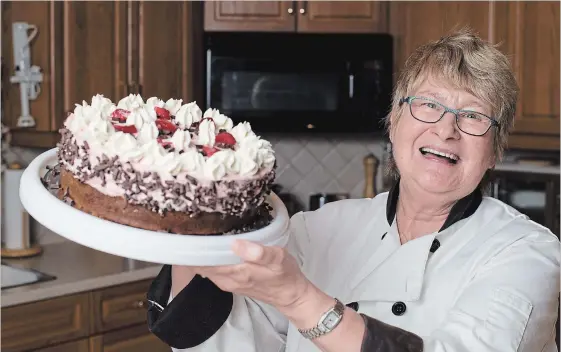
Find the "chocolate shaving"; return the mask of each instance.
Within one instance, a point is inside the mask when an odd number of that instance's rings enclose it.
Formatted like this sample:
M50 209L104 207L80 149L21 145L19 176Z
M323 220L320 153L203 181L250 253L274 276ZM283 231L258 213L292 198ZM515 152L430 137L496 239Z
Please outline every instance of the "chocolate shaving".
M158 173L145 171L136 171L129 162L121 163L118 156L109 157L105 154L97 157L98 163L92 167L89 158L87 143L79 146L70 132L66 129L62 129L58 153L60 164L57 169L49 169L43 181L46 188L51 189L58 189L59 185L54 181L60 174L60 166L69 169L82 182L96 177L100 179L102 186L107 185L109 179L124 190L124 197L128 203L143 205L149 209L163 215L168 211L179 211L188 213L191 217L195 217L202 212L220 212L226 215L235 215L240 216L263 206L265 198L270 192L275 176L276 164L270 172L259 179L240 181L229 181L223 180L211 182L207 184L201 184L194 177L186 175L186 183L180 183L175 179L162 181ZM154 199L164 199L162 203ZM64 166L73 165L70 169ZM79 165L76 160L80 159Z

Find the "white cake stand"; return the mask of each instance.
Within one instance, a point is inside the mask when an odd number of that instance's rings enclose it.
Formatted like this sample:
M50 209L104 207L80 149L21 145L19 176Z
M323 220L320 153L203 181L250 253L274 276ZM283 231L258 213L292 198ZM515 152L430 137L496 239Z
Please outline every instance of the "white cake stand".
M211 266L241 263L241 259L230 250L234 239L244 239L270 246L285 246L289 236L288 232L289 216L285 206L278 196L273 193L266 199L273 209L273 220L268 226L248 233L218 236L200 236L172 234L145 230L123 225L96 217L76 209L57 198L43 186L41 179L47 171L46 167L57 163L56 147L41 154L31 162L22 175L20 186L20 196L23 206L34 219L54 232L70 240L93 249L119 256L143 261L164 264L196 266Z

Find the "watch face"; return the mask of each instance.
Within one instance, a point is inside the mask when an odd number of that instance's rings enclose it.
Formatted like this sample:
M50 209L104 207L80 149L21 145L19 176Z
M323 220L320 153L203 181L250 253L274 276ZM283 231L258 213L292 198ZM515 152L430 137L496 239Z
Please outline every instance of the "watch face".
M338 314L334 312L330 312L326 317L323 323L327 328L331 330L332 329L336 326L339 320L339 316Z

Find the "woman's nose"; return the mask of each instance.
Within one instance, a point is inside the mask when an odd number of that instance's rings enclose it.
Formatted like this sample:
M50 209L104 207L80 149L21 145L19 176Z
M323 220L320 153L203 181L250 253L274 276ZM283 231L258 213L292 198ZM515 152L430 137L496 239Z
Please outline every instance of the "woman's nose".
M450 112L445 112L441 119L436 123L434 125L434 132L443 140L451 139L455 139L459 138L459 131L456 122L456 115Z

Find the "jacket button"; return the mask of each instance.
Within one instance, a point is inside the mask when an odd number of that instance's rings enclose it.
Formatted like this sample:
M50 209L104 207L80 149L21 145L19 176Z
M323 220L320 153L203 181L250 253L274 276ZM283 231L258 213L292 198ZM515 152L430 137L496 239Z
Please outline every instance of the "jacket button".
M438 239L434 239L434 240L430 248L430 252L434 253L435 251L439 249L440 245L440 243Z
M352 302L346 305L346 306L354 310L354 311L358 311L359 306L358 302Z
M387 232L383 234L381 238L383 240L385 237L387 233Z
M400 316L404 314L406 310L406 306L405 303L401 302L397 302L393 304L392 309L392 313L397 316Z

